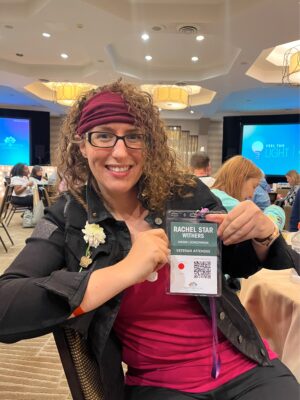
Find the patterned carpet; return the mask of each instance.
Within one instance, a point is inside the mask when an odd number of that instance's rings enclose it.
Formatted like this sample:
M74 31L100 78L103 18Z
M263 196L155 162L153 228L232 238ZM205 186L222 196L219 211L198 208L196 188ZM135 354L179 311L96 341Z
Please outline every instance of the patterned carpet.
M52 335L45 335L45 336L33 339L21 341L15 344L4 344L0 343L0 400L68 400L72 399L65 377ZM25 240L31 234L32 229L26 229L22 228L20 214L16 214L10 224L9 231L15 243L14 247L12 246L1 228L0 234L9 249L7 254L0 242L0 274L3 272L24 246Z

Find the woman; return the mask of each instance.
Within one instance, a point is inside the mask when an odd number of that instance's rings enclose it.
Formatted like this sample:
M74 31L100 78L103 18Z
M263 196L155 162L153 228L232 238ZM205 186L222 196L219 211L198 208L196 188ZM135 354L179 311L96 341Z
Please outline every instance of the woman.
M43 169L41 166L35 165L32 169L29 180L33 182L36 188L37 187L38 189L39 199L42 200L44 206L49 206L48 198L44 184L45 185L49 184L45 177L43 177Z
M12 201L13 204L20 206L28 207L32 207L33 203L33 199L32 188L34 183L30 181L28 177L29 175L29 170L28 166L22 163L18 163L12 168L11 173L11 180L10 185L13 186Z
M298 190L292 207L289 225L289 231L292 232L296 232L299 230L300 216L300 191Z
M29 179L35 183L37 185L41 185L45 183L47 183L47 181L43 175L43 169L41 166L37 165L35 165L32 169Z
M292 206L295 200L296 194L300 186L299 184L300 182L299 175L297 171L295 170L291 170L286 173L286 177L287 181L290 186L290 189L287 194L281 201L282 201L284 205L287 205Z
M248 159L242 156L238 155L231 158L224 163L217 172L215 176L215 181L212 187L212 191L221 201L224 207L230 212L239 202L252 199L255 191L260 182L263 177L262 171L253 163ZM280 230L284 229L285 219L285 213L281 208L275 205L270 205L264 208L263 212L276 223Z
M222 358L221 375L212 379L212 330L208 297L167 295L165 291L168 272L169 242L164 230L166 209L196 209L223 210L219 202L206 186L195 178L184 174L178 169L173 155L167 145L167 134L150 96L130 85L118 82L92 91L80 99L73 107L63 126L59 172L66 182L69 192L51 206L21 253L0 279L0 340L10 342L51 332L57 325L67 323L86 337L100 369L105 396L107 400L233 398L239 393L246 392L240 399L259 398L263 390L265 400L282 398L283 390L287 398L296 400L298 388L295 379L270 350L266 348L236 296L224 284L222 296L216 300L218 313L219 335L218 351ZM246 276L252 274L264 265L273 268L291 267L292 262L290 251L270 220L252 203L245 201L228 214L210 215L208 220L220 222L218 233L223 242L223 271ZM124 388L121 360L127 363L128 371ZM151 283L146 279L158 270L158 279Z

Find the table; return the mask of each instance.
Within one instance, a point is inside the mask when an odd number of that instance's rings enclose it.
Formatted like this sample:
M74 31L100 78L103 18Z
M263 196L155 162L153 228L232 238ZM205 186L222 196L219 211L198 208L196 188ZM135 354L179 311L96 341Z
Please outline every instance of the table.
M240 295L240 299L263 338L267 339L271 347L294 374L300 384L300 278L294 269L290 269L277 271L263 269L247 279L242 279Z

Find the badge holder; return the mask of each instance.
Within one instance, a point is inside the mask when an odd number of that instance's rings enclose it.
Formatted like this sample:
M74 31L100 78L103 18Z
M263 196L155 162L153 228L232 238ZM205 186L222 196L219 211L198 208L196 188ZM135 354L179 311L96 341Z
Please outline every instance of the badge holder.
M206 221L199 212L193 210L169 210L166 217L168 236L169 236L171 252L170 259L170 268L169 281L167 293L172 294L178 294L204 296L212 296L216 297L221 295L222 280L221 265L221 242L217 235L218 224Z

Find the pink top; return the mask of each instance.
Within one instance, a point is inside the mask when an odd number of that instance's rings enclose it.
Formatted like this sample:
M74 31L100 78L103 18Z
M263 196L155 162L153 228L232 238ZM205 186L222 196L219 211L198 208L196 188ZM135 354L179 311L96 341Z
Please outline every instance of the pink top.
M211 378L212 360L212 332L211 321L206 315L195 297L183 295L166 295L166 287L168 268L162 268L159 272L159 276L156 282L144 282L127 289L122 302L121 308L114 325L115 332L123 344L123 352L122 359L128 366L128 372L126 378L126 385L160 386L187 392L200 393L214 389L258 365L236 350L230 342L218 330L219 344L218 349L221 359L221 371L218 379ZM268 348L269 356L274 359L278 356Z

